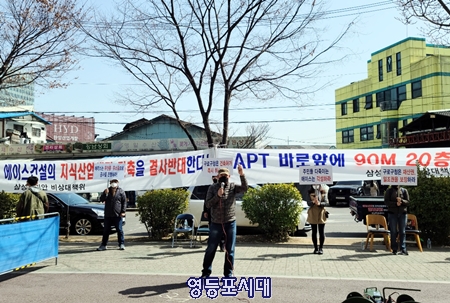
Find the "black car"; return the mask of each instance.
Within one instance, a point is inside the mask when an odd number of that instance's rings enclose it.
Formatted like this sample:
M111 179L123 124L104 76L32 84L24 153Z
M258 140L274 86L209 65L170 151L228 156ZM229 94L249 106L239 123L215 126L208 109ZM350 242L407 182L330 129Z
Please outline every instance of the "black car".
M364 181L338 181L335 185L331 186L328 191L328 199L330 206L335 206L339 203L344 203L348 205L350 201L350 196L360 196L369 195L367 192L368 189Z
M104 221L104 205L90 202L76 193L66 192L57 192L53 193L47 193L49 204L49 212L58 212L60 215L60 229L67 229L67 214L69 214L70 220L70 232L74 234L85 235L102 232Z

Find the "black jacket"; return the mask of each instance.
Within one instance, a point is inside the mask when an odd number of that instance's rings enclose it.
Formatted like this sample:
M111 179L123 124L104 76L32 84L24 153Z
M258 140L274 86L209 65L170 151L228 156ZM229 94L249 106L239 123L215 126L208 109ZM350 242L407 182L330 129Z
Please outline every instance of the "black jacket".
M112 194L112 187L108 187L107 193L103 192L100 198L100 202L105 202L105 217L120 217L120 214L126 212L127 200L125 192L122 188L118 187L116 188L116 192L114 196Z
M397 187L392 186L387 189L387 190L384 196L384 201L388 208L388 213L397 214L406 214L407 212L407 207L409 203L409 194L407 190L405 189L400 187L400 193L397 188ZM402 202L400 206L397 206L397 197L400 197Z

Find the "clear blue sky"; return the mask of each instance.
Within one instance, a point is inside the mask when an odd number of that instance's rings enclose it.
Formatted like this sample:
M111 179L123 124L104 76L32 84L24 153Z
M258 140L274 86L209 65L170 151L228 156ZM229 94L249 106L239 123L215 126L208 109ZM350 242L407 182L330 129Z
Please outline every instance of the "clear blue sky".
M295 103L282 103L276 101L257 104L241 104L240 107L253 108L250 115L248 111L231 110L230 115L232 120L230 134L245 135L245 124L232 122L253 121L271 121L269 137L265 143L282 145L315 144L335 144L334 93L336 89L367 77L367 61L372 53L407 37L422 37L416 25L406 26L396 19L401 16L392 1L360 0L346 0L334 1L328 0L326 6L330 10L335 11L322 23L329 28L323 34L324 39L332 39L348 23L357 18L356 25L340 45L345 47L339 50L339 55L349 55L343 62L327 65L326 71L317 82L322 83L332 81L323 90L301 101L305 105L295 107ZM107 112L116 111L129 111L133 108L115 103L117 93L128 87L137 86L136 82L120 67L114 66L114 63L98 58L81 61L81 68L70 73L66 79L73 79L69 88L49 90L44 93L36 92L35 111L89 117L94 117L96 122L96 133L104 138L121 131L125 124L143 117L151 119L163 113L173 116L166 108L160 108L156 114L112 114ZM183 112L181 118L186 121L201 122L200 115L194 112ZM110 0L100 0L105 6L112 5ZM186 108L197 108L195 104L186 106ZM95 5L100 5L99 0L95 0ZM331 52L328 56L338 56Z

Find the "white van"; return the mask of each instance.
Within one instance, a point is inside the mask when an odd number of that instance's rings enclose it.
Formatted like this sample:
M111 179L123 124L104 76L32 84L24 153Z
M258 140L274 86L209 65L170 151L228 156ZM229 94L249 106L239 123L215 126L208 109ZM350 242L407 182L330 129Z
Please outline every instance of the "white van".
M188 208L185 213L189 213L195 215L197 225L203 211L204 202L209 186L210 185L205 185L201 186L194 186L187 188L191 194L190 200ZM236 223L237 227L257 227L259 224L251 224L248 218L245 217L245 213L242 209L242 198L245 193L241 193L236 195ZM311 226L307 221L307 212L309 207L306 201L302 201L303 210L300 215L300 219L297 228L296 235L305 235L306 232L311 230ZM259 187L257 186L248 186L251 187Z

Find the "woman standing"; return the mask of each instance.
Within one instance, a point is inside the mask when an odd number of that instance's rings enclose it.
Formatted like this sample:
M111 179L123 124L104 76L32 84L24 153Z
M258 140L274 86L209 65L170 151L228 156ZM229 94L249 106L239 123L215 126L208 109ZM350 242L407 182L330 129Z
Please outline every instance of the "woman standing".
M308 211L308 221L311 225L312 229L312 239L314 246L314 254L323 254L323 245L325 240L325 236L324 232L325 224L327 217L325 208L326 202L326 192L321 185L311 185L311 187L308 191L311 201L307 202L310 207ZM317 240L317 232L319 232L319 245L318 247Z

